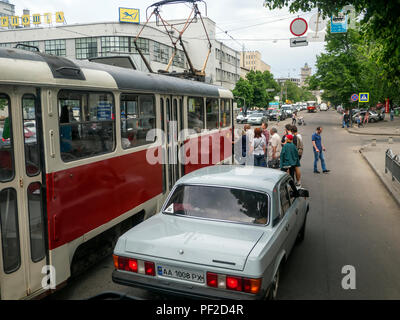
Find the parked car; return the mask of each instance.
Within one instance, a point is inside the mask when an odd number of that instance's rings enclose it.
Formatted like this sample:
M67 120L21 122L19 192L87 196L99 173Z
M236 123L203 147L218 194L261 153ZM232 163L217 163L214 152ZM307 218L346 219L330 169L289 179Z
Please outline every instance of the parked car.
M320 107L320 111L327 111L328 109L328 107L326 103L321 103Z
M159 292L201 298L253 299L276 298L282 264L286 261L295 243L304 240L307 214L309 210L308 191L304 189L296 189L294 182L288 174L274 169L254 167L250 170L246 167L225 165L203 168L186 175L177 181L159 213L136 226L121 236L116 245L113 256L115 268L112 275L113 281L120 284L143 288Z
M369 113L369 118L368 122L371 123L377 122L381 120L379 115L376 113L372 111L368 111ZM358 121L357 120L357 116L358 118L360 114L361 115L363 120L367 111L360 111L353 115L352 120L354 122Z
M255 125L259 124L260 125L264 122L268 122L268 117L261 112L257 112L257 113L250 114L252 115L248 117L247 122L248 124Z
M269 121L277 121L278 114L280 116L280 120L285 120L287 118L287 114L280 109L274 109L269 113L268 118Z

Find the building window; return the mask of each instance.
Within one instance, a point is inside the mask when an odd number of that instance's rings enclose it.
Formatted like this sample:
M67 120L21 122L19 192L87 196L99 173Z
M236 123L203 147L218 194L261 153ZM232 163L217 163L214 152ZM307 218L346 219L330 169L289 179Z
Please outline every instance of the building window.
M76 58L79 59L87 59L95 57L97 57L97 38L79 38L75 40L76 52Z
M154 42L154 61L160 62L166 64L168 64L169 60L169 47L163 44L156 42Z
M149 40L147 39L142 38L138 38L137 43L138 47L140 48L144 55L145 54L149 54ZM134 41L135 38L132 37L131 40L131 48L132 48L131 52L135 52L137 51L135 46Z
M115 111L113 95L109 93L91 93L63 90L59 94L58 99L60 142L61 159L65 162L91 157L111 152L115 149Z
M195 131L196 133L200 133L203 128L204 130L204 99L199 97L191 97L189 98L188 99L188 129L196 130Z
M120 103L121 113L121 131L122 145L123 149L127 149L135 147L153 143L153 141L147 141L146 137L148 132L156 127L155 101L153 95L144 95L122 94Z
M118 53L128 53L131 51L129 37L109 36L105 36L107 37L101 37L101 55L106 55L111 52Z
M11 48L12 47L12 43L0 43L0 47L4 47Z
M177 67L184 68L185 64L185 56L183 51L179 50L177 50L176 54L173 60L173 65Z
M45 53L58 56L66 56L66 40L49 40L45 41Z

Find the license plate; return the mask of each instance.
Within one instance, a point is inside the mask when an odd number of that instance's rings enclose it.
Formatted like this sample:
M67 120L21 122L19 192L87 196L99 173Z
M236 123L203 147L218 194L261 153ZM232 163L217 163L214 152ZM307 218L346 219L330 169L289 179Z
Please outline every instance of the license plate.
M159 276L166 277L174 278L198 283L204 283L204 273L202 272L172 267L168 266L164 266L158 265L157 268L157 273Z

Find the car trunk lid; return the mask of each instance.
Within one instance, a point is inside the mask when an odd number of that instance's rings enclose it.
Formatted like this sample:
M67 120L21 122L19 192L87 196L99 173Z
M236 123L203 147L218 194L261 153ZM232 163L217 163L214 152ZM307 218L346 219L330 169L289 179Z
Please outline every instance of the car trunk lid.
M223 267L235 270L243 270L248 256L263 234L262 227L232 223L214 221L183 217L169 216L164 214L160 214L137 226L124 235L125 239L125 250L130 253L142 254L159 258L174 260L209 266Z

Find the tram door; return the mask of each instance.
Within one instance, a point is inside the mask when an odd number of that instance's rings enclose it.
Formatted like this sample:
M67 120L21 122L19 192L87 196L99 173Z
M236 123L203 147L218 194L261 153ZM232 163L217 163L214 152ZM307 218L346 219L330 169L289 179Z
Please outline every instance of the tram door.
M43 200L41 154L40 132L41 128L40 111L41 107L37 96L38 92L34 88L10 87L0 86L0 248L0 289L1 299L22 299L42 289L42 280L44 276L42 269L46 264L46 248L43 206Z
M160 108L165 110L165 126L164 124L166 138L165 141L165 157L167 165L166 166L166 173L168 190L171 190L176 181L180 178L183 173L181 171L180 158L179 156L180 148L183 143L181 140L180 132L183 127L183 97L175 96L165 96L162 97L164 108Z

